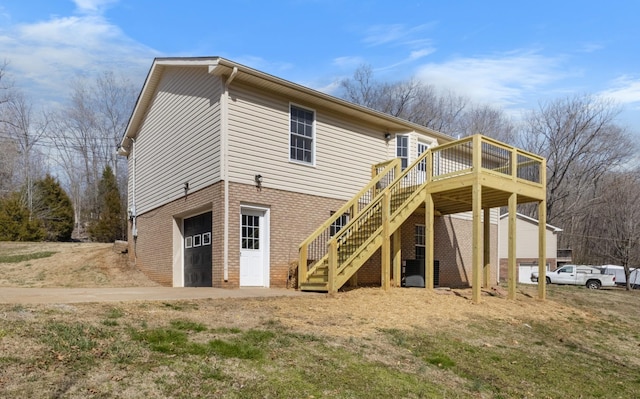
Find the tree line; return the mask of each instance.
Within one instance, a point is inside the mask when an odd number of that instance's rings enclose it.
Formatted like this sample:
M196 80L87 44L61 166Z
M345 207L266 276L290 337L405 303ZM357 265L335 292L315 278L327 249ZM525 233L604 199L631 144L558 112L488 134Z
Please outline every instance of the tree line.
M70 95L63 106L38 111L29 97L8 78L6 61L0 68L0 192L0 240L32 241L37 240L66 241L73 239L108 242L126 238L126 160L117 156L116 150L135 100L136 90L126 78L117 78L112 72L106 72L91 79L79 77L70 82Z

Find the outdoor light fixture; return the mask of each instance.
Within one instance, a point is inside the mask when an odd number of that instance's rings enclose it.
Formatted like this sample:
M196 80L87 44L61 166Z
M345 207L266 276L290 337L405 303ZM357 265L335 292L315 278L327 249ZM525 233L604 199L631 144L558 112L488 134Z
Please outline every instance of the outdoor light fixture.
M391 134L388 132L386 132L384 136L385 140L389 141L391 138Z
M259 174L256 174L254 177L255 185L256 183L256 188L259 190L261 190L262 186L263 176Z
M185 195L187 195L189 188L189 182L185 182L184 185L184 189Z

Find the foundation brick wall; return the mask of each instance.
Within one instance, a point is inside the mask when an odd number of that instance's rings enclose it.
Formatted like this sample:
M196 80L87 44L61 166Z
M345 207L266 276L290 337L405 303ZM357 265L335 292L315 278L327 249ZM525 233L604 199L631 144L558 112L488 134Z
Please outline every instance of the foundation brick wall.
M439 286L456 287L465 287L470 286L472 271L472 221L448 216L434 217L434 259L439 261L440 272L439 277ZM402 241L402 260L415 259L415 225L425 225L424 215L417 213L410 217L401 227ZM497 281L497 225L491 225L491 277L492 285Z
M290 264L298 261L300 243L319 226L328 219L332 211L337 211L346 201L338 200L274 189L265 188L259 189L254 186L235 183L230 183L230 192L229 243L230 253L238 254L240 246L240 211L242 205L250 205L268 208L270 212L270 287L286 287L289 275ZM229 275L239 276L239 256L229 256ZM237 280L234 285L239 286Z
M334 212L343 205L344 201L267 188L258 189L253 185L229 183L229 241L228 280L224 282L223 240L224 224L224 182L218 183L138 216L138 238L134 241L130 233L130 256L132 261L153 280L165 286L173 286L174 244L174 223L181 228L182 218L189 217L212 210L212 271L214 287L229 288L239 288L240 258L240 236L241 206L246 205L270 209L270 287L286 287L289 279L290 264L298 262L298 245ZM456 287L469 285L471 279L472 235L472 221L445 216L435 218L435 239L434 256L440 263L440 286ZM415 224L424 224L424 216L416 213L404 223L400 231L402 238L402 260L415 259ZM379 249L357 273L358 285L381 285L381 252ZM497 226L491 225L491 235L492 283L497 279ZM506 263L505 268L501 275L506 277Z
M434 258L440 262L440 286L455 287L466 287L470 286L472 271L472 221L448 216L435 217L434 224L435 231ZM425 225L424 215L417 213L407 219L400 228L402 260L415 259L415 225ZM362 267L357 274L358 285L381 285L381 253L379 249ZM497 225L491 225L491 284L495 284L497 280Z
M140 215L137 217L138 237L135 241L129 233L130 258L141 270L153 280L165 286L173 286L174 238L173 234L175 219L181 225L182 218L191 216L212 210L212 266L213 286L223 288L239 288L241 204L268 208L270 213L270 287L286 287L288 281L290 263L298 261L298 245L334 212L341 207L345 201L289 192L281 190L265 188L258 190L255 186L233 183L229 183L229 241L228 280L224 282L224 263L223 244L224 222L224 182L219 182L209 187Z
M138 238L134 239L131 233L131 223L129 223L129 229L130 260L148 276L153 280L165 286L173 286L173 244L174 216L187 217L208 211L213 211L212 246L212 264L221 262L221 254L217 249L222 248L222 230L215 224L222 219L222 191L223 187L222 183L217 183L204 189L191 193L184 197L145 213L138 215L137 220Z

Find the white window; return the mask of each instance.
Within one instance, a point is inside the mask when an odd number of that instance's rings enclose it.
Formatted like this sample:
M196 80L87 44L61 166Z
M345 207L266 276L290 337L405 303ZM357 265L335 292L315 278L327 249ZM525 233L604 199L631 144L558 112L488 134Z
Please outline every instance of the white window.
M408 165L409 159L409 137L405 135L396 135L396 156L401 159L401 166L402 170L406 169Z
M415 259L425 259L426 255L425 248L425 225L415 225Z
M209 232L202 234L202 245L210 245L211 243L211 233Z
M256 215L241 214L241 248L243 249L260 250L260 217Z
M332 237L346 225L349 221L349 215L348 213L344 213L333 222L330 226L330 236ZM330 213L332 215L336 213L333 211Z
M304 163L314 165L315 130L314 132L315 120L315 115L313 111L292 105L290 107L290 160Z

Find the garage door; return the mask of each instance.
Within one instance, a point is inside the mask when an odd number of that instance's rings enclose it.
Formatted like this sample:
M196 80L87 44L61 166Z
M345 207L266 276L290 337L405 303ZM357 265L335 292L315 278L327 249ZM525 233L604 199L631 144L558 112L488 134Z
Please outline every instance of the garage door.
M184 287L212 287L212 243L211 239L212 219L212 213L208 212L194 217L184 219Z
M530 277L533 271L538 271L538 266L536 265L519 265L518 283L531 284L533 284Z

